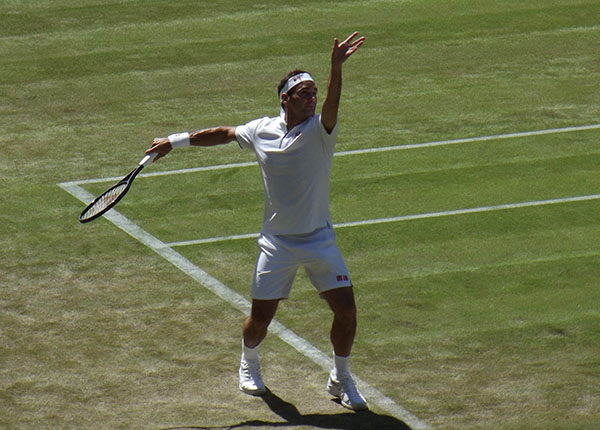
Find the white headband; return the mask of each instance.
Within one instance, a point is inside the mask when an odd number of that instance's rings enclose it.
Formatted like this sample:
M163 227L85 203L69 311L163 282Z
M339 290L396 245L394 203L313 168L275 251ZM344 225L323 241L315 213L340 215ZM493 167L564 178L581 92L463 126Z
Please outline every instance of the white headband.
M303 82L307 81L314 82L314 80L309 73L300 73L289 78L279 93L279 97L281 101L282 94L287 93L294 87Z

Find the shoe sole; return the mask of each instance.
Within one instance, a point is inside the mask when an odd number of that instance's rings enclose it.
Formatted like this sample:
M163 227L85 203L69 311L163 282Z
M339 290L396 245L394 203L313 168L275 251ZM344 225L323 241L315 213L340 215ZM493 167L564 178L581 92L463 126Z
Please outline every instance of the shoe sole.
M359 405L353 406L342 400L341 392L338 386L329 382L327 389L328 393L339 400L340 400L340 404L348 409L355 411L361 411L368 410L368 406L366 403Z
M240 391L241 391L246 394L253 396L261 396L265 395L267 391L266 388L260 388L253 390L245 388L244 388L241 386L239 386Z
M368 410L368 406L365 404L357 406L353 406L342 401L340 401L340 404L348 409L355 411L363 411Z

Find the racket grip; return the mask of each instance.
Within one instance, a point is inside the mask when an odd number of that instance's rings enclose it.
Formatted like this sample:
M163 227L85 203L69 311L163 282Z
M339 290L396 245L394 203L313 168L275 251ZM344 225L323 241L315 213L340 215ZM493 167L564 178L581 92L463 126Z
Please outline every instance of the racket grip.
M142 166L146 166L149 163L156 157L156 153L153 153L146 155L138 164Z

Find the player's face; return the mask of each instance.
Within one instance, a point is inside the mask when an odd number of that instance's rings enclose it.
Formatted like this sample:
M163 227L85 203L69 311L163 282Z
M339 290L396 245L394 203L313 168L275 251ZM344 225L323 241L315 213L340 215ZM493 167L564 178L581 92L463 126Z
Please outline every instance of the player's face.
M315 114L317 99L317 89L315 84L309 81L301 83L292 93L288 98L287 108L288 106L288 112L292 112L303 118L307 118Z

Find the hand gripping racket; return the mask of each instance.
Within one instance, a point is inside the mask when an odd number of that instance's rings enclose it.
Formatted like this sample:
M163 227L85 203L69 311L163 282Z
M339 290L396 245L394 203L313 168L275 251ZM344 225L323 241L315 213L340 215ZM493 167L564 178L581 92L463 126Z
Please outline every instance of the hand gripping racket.
M155 158L156 152L145 156L138 164L139 165L116 184L111 187L91 202L83 211L79 217L79 222L84 223L89 222L101 216L117 204L129 190L133 181L143 168Z

